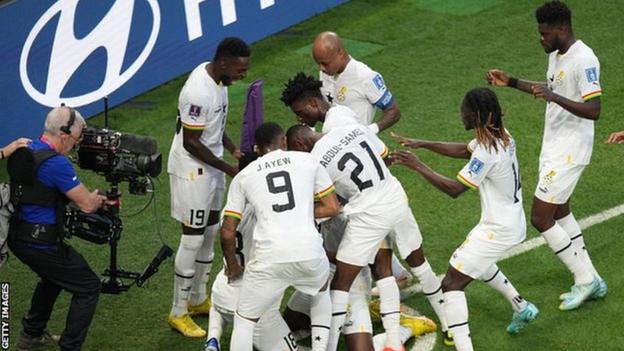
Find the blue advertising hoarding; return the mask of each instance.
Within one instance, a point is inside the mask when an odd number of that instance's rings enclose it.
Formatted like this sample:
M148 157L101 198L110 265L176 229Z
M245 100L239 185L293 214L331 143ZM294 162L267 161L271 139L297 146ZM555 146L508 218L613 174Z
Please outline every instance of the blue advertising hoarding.
M19 136L35 137L41 133L47 111L63 102L80 110L84 116L91 116L103 111L102 97L109 96L110 105L114 106L191 70L200 62L210 59L222 37L237 36L251 43L349 0L58 0L13 0L0 7L0 83L1 123L0 146Z

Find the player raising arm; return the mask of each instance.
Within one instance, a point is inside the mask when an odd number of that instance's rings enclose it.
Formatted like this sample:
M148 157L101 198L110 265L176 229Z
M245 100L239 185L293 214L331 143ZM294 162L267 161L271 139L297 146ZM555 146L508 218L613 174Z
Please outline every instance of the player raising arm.
M464 289L474 279L482 280L506 297L514 310L512 320L506 330L511 334L516 334L529 322L536 318L539 312L537 308L522 297L496 265L506 251L526 238L525 216L523 212L519 170L516 154L515 142L503 126L501 109L496 96L490 89L478 88L467 92L461 106L461 117L466 130L475 129L475 138L469 144L434 142L410 139L396 135L392 135L404 146L428 149L441 155L470 160L457 175L457 180L445 177L432 170L409 151L397 151L392 154L395 162L417 171L430 183L454 199L469 189L479 189L481 204L481 220L470 232L466 240L452 255L449 268L442 282L447 322L458 351L473 350L468 323L468 308Z
M531 217L531 222L559 258L574 276L574 285L570 292L561 295L560 310L571 310L580 306L585 300L605 297L607 290L607 285L597 272L586 249L581 229L570 209L570 198L585 167L589 164L593 148L594 130L594 121L598 120L601 110L600 64L592 49L580 40L576 39L572 30L570 9L561 1L551 1L538 8L535 13L542 46L548 56L547 83L537 83L515 78L504 72L497 70L487 71L486 78L489 83L496 86L508 86L531 94L546 101L545 125L539 164L539 180L534 196Z

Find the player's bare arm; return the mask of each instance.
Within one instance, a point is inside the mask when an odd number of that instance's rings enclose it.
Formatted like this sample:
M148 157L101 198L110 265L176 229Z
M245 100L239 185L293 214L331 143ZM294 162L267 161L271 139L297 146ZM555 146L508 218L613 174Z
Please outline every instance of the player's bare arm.
M238 160L242 157L242 154L239 148L234 144L225 131L224 132L222 138L222 143L226 150L228 150L233 157Z
M443 142L437 141L432 141L408 138L392 132L391 137L405 147L408 147L416 149L421 148L427 149L438 154L454 158L465 159L469 159L471 155L466 144L462 143Z
M200 130L194 130L183 128L183 147L193 156L209 165L222 171L232 177L234 177L238 171L237 167L229 164L223 160L215 156L206 146L201 143L200 138L202 131Z
M337 215L341 212L341 207L336 195L334 192L333 192L321 198L315 203L314 210L314 218L322 218L333 217Z
M438 174L421 161L416 155L408 151L397 150L392 153L396 165L397 164L403 165L416 171L422 175L427 181L440 190L453 198L456 198L467 190L469 189L458 181Z
M236 258L236 230L240 220L229 216L224 216L221 228L221 243L223 255L226 262L225 272L229 283L241 277L243 272L243 268Z
M400 120L401 114L400 110L396 102L394 103L383 110L383 114L379 121L376 122L379 128L380 132L390 127L395 124Z
M600 97L596 97L584 102L577 102L573 101L555 93L545 85L535 85L531 87L535 98L541 98L548 102L554 102L573 114L579 117L591 120L598 120L601 112L601 106Z
M607 140L606 139L605 143L610 144L618 143L619 144L624 144L624 131L621 131L617 132L611 133Z
M506 72L496 69L490 69L486 74L486 80L490 85L502 87L512 87L529 94L533 94L532 87L538 85L546 85L546 83L514 78L512 77Z

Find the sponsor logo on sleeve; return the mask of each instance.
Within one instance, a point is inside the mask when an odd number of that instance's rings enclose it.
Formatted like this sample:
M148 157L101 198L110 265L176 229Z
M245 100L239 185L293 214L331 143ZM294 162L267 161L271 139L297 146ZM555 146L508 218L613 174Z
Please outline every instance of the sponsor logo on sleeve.
M373 82L377 89L381 90L385 88L385 84L383 79L381 75L377 74L373 79Z
M190 107L189 112L189 116L198 117L200 116L201 108L201 106L199 106L191 104Z
M592 83L598 81L598 78L597 71L596 67L590 67L592 68L585 69L586 78L588 83Z
M468 168L468 171L471 176L475 176L477 175L483 170L484 162L483 162L477 158L472 158Z

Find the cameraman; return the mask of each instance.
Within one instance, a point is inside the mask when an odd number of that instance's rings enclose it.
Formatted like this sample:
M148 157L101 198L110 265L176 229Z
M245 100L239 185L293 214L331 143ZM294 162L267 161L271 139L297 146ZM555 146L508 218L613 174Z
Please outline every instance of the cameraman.
M106 199L95 191L91 192L80 182L70 162L65 156L81 139L82 131L86 124L80 113L68 107L62 106L51 110L47 116L43 135L31 143L28 150L17 150L8 161L12 188L22 188L15 215L11 223L9 245L15 256L32 269L40 278L33 295L30 309L22 321L23 327L17 346L17 350L34 350L49 346L60 346L60 350L79 350L84 341L95 310L101 286L100 280L80 254L63 241L63 219L65 206L70 200L83 212L94 212L104 204ZM60 338L51 335L46 329L55 302L62 288L71 293L72 297L65 328ZM25 153L35 160L30 174L36 174L36 179L30 184L15 174L24 174Z

